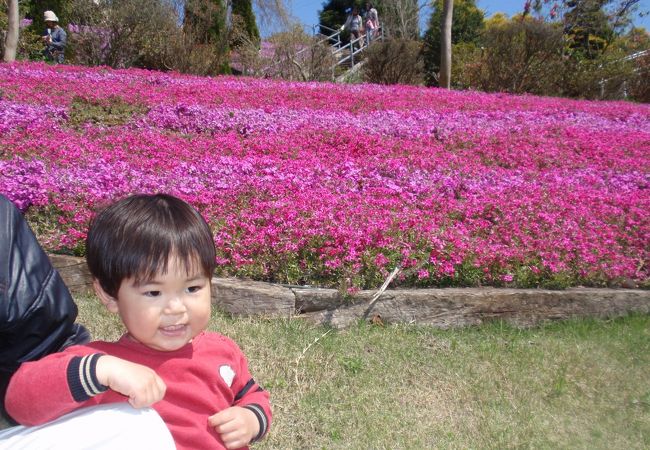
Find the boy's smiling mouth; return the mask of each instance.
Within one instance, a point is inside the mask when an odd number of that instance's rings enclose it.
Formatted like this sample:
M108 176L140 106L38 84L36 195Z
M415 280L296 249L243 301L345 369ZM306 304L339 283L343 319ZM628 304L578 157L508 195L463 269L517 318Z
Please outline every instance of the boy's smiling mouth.
M160 331L164 334L167 335L171 335L173 336L181 334L184 332L187 326L186 324L178 324L176 325L171 325L163 327L160 327Z

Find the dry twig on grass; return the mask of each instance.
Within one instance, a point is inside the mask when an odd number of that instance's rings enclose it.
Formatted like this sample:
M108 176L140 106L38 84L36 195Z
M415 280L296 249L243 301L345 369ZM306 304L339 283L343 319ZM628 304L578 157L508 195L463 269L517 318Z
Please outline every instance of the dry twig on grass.
M326 336L333 330L331 328L324 333L320 336L314 339L314 341L310 343L307 347L305 347L295 362L294 375L296 384L301 394L302 392L298 378L298 369L300 362L304 357L308 350Z

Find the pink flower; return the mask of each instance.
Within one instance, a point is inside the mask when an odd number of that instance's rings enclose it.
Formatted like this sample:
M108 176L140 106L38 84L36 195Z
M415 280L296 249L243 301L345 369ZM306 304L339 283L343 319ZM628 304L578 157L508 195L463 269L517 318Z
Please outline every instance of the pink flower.
M375 264L379 267L384 267L389 261L389 260L383 253L379 253L375 256L374 260Z
M418 269L417 275L418 279L425 279L430 277L430 274L428 270L424 269L420 269L419 271Z

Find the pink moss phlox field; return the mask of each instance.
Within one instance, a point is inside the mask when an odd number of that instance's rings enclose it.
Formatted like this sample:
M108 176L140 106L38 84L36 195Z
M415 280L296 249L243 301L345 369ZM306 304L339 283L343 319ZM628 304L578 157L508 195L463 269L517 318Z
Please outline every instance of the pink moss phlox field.
M230 77L204 78L170 73L21 63L0 66L0 190L24 210L42 243L50 250L82 254L86 228L96 209L114 199L136 192L167 192L185 198L202 212L215 232L220 273L288 283L305 283L354 289L378 287L393 268L400 264L404 272L394 284L414 286L526 286L617 285L626 280L648 287L650 260L650 106L619 102L599 102L428 89L418 87L300 83ZM72 105L80 99L100 103L110 98L138 107L126 123L115 127L92 121L81 125L71 123Z

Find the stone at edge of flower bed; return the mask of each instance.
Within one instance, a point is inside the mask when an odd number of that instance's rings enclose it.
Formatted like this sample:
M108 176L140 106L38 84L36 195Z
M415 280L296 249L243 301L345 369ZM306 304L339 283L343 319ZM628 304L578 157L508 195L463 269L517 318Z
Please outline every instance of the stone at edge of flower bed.
M348 326L363 318L367 319L380 318L382 322L395 323L414 323L445 328L475 325L498 319L502 319L517 326L532 326L545 321L565 319L575 317L615 317L633 312L650 314L650 290L577 288L560 291L533 289L465 288L397 290L386 290L370 309L370 302L376 291L362 291L349 298L342 297L337 290L303 287L287 287L275 284L229 278L212 278L212 301L216 307L232 315L278 317L299 317L316 324L325 324L339 328ZM86 294L92 292L92 282L83 258L58 255L48 255L72 293Z

